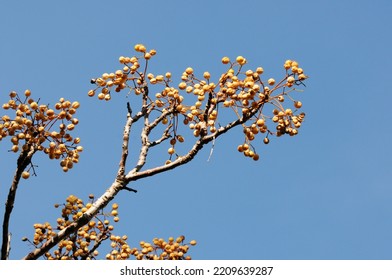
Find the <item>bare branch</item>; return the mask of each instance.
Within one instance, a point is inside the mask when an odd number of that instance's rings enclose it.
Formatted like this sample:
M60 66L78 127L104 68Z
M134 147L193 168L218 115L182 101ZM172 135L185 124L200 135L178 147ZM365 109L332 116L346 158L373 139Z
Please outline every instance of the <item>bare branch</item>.
M221 135L227 132L235 127L244 123L254 116L258 111L264 104L266 102L259 102L258 105L240 118L230 123L225 126L219 128L215 133L208 135L202 135L189 152L184 156L180 156L175 160L171 163L156 167L140 172L138 170L134 169L127 173L125 179L127 183L143 178L147 177L173 169L177 167L185 164L192 160L203 147L206 144L214 140Z
M154 146L158 145L170 137L170 136L169 132L172 127L172 125L168 125L165 130L162 134L161 138L158 139L154 141L149 143L150 148L151 147L155 147Z
M149 116L152 111L153 111L154 107L151 103L149 105L147 95L146 93L143 97L143 107L142 111L144 112L143 117L144 115L144 125L143 129L141 133L141 143L142 145L139 154L139 159L136 165L133 170L136 172L140 170L144 165L146 161L147 156L150 145L149 136L151 129L155 127L158 123L156 120L151 125L149 121ZM146 87L144 88L145 92L148 92L148 88Z
M173 114L175 108L171 107L167 109L166 109L152 122L148 125L148 128L150 131L158 125L164 119L169 115Z
M118 177L124 176L126 165L127 156L128 156L129 139L132 125L136 122L142 117L147 115L152 111L153 107L154 106L150 106L148 109L149 103L148 105L145 101L142 108L136 115L132 116L132 111L129 101L127 104L128 115L127 113L127 119L126 123L124 127L123 137L122 150L122 154L121 159L119 164Z
M132 109L131 111L130 107L128 102L128 109L127 120L124 129L123 135L122 152L121 159L119 165L119 169L117 175L119 176L123 176L125 172L125 171L126 162L128 154L129 138L132 125L135 121L135 118L132 118L131 115Z
M31 162L31 158L36 151L33 146L29 146L31 147L27 150L22 151L17 161L17 166L13 180L10 188L5 206L5 210L3 222L2 240L1 259L5 261L8 257L10 248L10 241L9 224L12 211L14 206L18 185L23 172L26 168Z

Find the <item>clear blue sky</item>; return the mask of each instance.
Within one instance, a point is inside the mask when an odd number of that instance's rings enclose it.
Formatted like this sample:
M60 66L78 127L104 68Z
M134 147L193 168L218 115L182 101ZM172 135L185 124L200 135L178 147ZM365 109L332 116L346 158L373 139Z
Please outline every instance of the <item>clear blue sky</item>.
M200 73L207 70L217 79L222 69L220 57L243 55L250 61L249 67L263 66L267 75L278 77L283 72L282 63L289 58L298 60L309 76L304 93L299 94L307 117L297 137L274 139L268 146L258 144L261 158L257 163L245 158L234 149L242 140L241 130L233 131L216 142L212 159L207 162L210 150L209 146L192 162L171 172L137 182L138 194L122 192L117 199L121 221L115 229L116 234L129 234L130 244L156 237L166 238L183 234L189 239L196 239L199 244L190 251L193 259L392 259L392 175L390 113L391 100L390 86L392 2L386 0L374 1L147 1L102 1L3 1L0 5L0 103L7 102L10 90L21 92L28 88L45 103L53 104L62 96L82 103L78 115L81 123L75 133L81 136L85 148L79 164L66 175L61 171L57 162L49 162L45 156L35 157L38 176L21 183L12 219L13 240L11 258L20 259L32 248L20 241L22 236L33 237L32 223L48 221L54 223L59 214L53 207L53 203L60 203L71 193L87 200L88 193L101 194L113 180L119 161L122 129L124 124L126 99L123 95L115 96L110 104L86 97L90 79L118 68L117 58L122 55L133 55L133 44L142 43L159 51L149 70L155 73L171 72L179 76L189 65ZM4 211L4 203L15 167L16 155L8 153L10 142L4 140L0 145L0 184L1 218Z

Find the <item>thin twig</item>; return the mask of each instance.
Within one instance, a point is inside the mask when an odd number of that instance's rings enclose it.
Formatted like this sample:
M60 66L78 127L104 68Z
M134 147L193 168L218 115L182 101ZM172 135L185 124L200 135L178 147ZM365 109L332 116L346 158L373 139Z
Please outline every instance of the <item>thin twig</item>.
M207 160L207 162L209 162L212 156L215 144L215 137L212 142L212 145L209 156Z

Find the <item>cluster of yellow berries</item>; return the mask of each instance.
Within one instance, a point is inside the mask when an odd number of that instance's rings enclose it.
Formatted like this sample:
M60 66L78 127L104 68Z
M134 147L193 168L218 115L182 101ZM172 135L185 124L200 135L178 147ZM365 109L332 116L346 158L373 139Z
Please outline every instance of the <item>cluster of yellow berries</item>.
M47 240L48 240L56 234L56 232L49 223L45 222L47 223L42 224L38 224L38 223L33 225L35 231L32 243L36 246L37 245ZM26 241L27 241L27 238L25 237L21 240Z
M272 77L263 82L261 76L264 72L263 67L258 67L254 70L242 71L242 67L247 61L240 55L232 64L227 56L222 59L223 64L230 64L230 68L226 73L221 76L219 86L218 98L223 99L223 107L232 107L238 117L253 112L254 108L259 108L252 118L248 120L249 125L243 124L243 131L245 138L245 142L236 149L247 157L258 160L260 156L256 152L251 142L255 139L256 133L267 134L263 139L264 144L269 144L269 135L281 136L285 134L292 136L296 135L305 114L300 112L298 116L293 115L297 109L301 108L302 104L300 101L294 101L288 93L295 90L294 85L302 85L307 76L303 73L303 69L299 67L297 61L288 60L283 64L287 74L278 82ZM265 104L270 104L274 107L272 116L266 116L262 110ZM289 108L285 109L283 105L285 98L292 99L294 106L294 111ZM267 120L277 123L275 130L271 130L267 125Z
M281 136L285 134L292 136L296 135L305 115L304 113L296 111L303 105L300 101L294 99L290 96L291 92L297 91L296 86L304 85L304 80L308 78L295 60L286 60L284 64L285 74L282 79L277 81L273 78L263 79L264 69L260 67L247 70L243 69L248 60L242 56L238 56L233 62L227 57L222 57L222 63L228 66L228 70L221 75L217 83L212 82L210 72L204 72L202 78L196 77L193 68L189 67L182 73L181 80L177 86L173 86L170 71L163 75L156 75L147 72L148 60L157 53L154 49L147 53L145 45L137 44L135 50L143 54L138 57L120 57L119 61L123 65L123 69L110 74L106 73L99 78L93 80L98 87L88 92L91 97L100 88L99 99L110 100L110 88L116 84L116 91L128 88L137 94L150 92L146 88L150 85L159 85L164 88L157 93L154 100L148 95L149 105L165 116L161 121L162 125L173 126L170 131L171 147L167 150L171 160L172 155L176 154L175 143L180 142L177 125L179 116L183 117L183 123L189 127L195 137L202 137L208 134L215 134L220 126L218 118L224 108L230 108L234 113L237 119L246 118L246 122L242 124L245 138L244 143L237 148L248 157L258 161L259 157L251 143L255 138L256 134L267 134L263 138L264 143L269 143L269 135ZM265 105L271 105L273 109L273 115L264 115ZM286 108L282 105L287 98L293 102L293 108ZM193 104L185 104L189 99L183 94L192 94L195 100ZM267 125L267 120L276 124L273 129Z
M142 57L128 57L123 56L119 57L119 61L123 66L123 68L110 73L105 73L96 79L92 79L90 83L96 84L97 88L93 89L88 92L88 96L92 97L95 95L97 90L99 89L97 96L99 100L105 100L107 101L111 99L111 91L113 88L115 92L119 92L126 88L130 88L130 90L134 90L136 94L140 94L142 92L138 86L142 86L143 82L143 75L140 76L139 68L141 67L139 60L142 58L146 60L146 61L156 54L156 50L151 50L147 53L145 46L140 44L136 44L134 48L136 51L142 53ZM126 83L131 82L137 86L130 86Z
M140 242L140 249L130 247L127 242L127 235L119 236L113 234L114 227L109 219L110 216L114 222L119 222L118 211L119 205L116 203L112 203L110 213L100 213L82 227L74 234L59 242L58 247L54 250L46 253L44 257L50 260L65 260L88 259L93 259L97 258L99 254L98 247L106 240L110 240L111 251L106 255L106 259L111 260L123 260L128 259L133 256L138 260L146 259L150 260L161 259L159 260L191 259L186 254L189 249L189 245L196 245L196 241L192 240L187 244L184 243L185 237L181 236L175 239L171 237L167 242L162 239L155 238L152 246L150 243ZM90 194L88 203L84 203L83 200L73 195L68 196L65 203L62 204L61 217L57 219L57 225L53 228L49 222L41 224L34 224L35 233L32 241L25 237L21 240L28 241L37 248L55 236L57 232L65 228L78 219L93 205L94 199L94 195ZM55 208L61 207L59 204L55 204Z
M76 234L72 235L58 243L58 247L52 252L47 252L44 257L51 260L86 259L91 259L96 258L99 254L97 249L105 239L112 239L114 227L108 218L112 217L114 222L119 221L118 214L118 204L114 202L110 213L101 213L96 216L87 224L79 229ZM90 201L85 204L83 200L73 195L67 196L67 198L61 209L62 214L60 218L58 218L56 227L53 229L49 223L39 224L34 224L35 232L32 244L37 247L49 240L59 231L69 226L72 222L78 220L91 207L94 200L94 195L89 195ZM61 207L59 204L55 204L55 208ZM25 242L29 240L24 237Z
M79 144L81 138L74 138L71 133L79 122L74 116L80 106L79 101L72 102L61 97L52 110L48 105L41 104L32 98L30 90L26 90L23 98L14 91L10 93L10 100L2 106L3 110L15 111L15 116L3 115L0 120L0 141L9 136L12 144L11 151L15 152L22 151L28 151L32 149L36 151L43 151L51 159L59 159L62 170L67 171L73 167L73 164L79 162L79 154L84 149ZM22 177L26 179L29 177L29 171L24 171ZM58 123L58 130L55 130L55 123Z
M195 240L190 241L189 243L185 243L185 236L180 236L175 239L170 236L166 242L163 238L154 238L152 243L141 241L139 244L141 249L133 248L132 249L125 243L126 237L114 236L113 235L113 239L111 236L113 251L105 257L108 259L113 260L124 259L128 259L132 255L138 260L191 260L191 256L185 254L187 254L189 250L190 246L197 245Z

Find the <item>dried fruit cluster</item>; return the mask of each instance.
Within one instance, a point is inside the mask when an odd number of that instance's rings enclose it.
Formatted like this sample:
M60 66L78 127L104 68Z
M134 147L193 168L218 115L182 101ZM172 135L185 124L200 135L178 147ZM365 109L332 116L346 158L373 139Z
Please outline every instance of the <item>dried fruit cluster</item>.
M189 244L184 244L185 236L178 237L175 241L171 236L167 242L162 239L155 238L152 246L150 243L140 242L141 249L131 248L127 242L127 235L119 236L113 234L114 227L109 220L110 217L115 222L119 222L118 212L119 204L113 203L109 213L101 212L91 220L84 226L79 229L76 234L71 235L67 238L60 241L57 248L52 252L46 252L45 258L51 260L66 260L89 259L95 259L99 254L98 248L104 240L110 240L111 251L106 255L106 259L111 260L123 260L128 259L133 256L139 260L144 259L153 260L158 259L162 260L169 259L190 259L190 257L185 255L189 249L189 245L196 245L196 241L192 240ZM62 214L57 220L57 225L53 228L50 223L34 224L35 233L32 242L24 236L23 241L27 241L37 248L55 236L57 232L69 226L72 222L78 220L91 207L94 202L94 195L89 195L89 202L85 204L81 199L73 195L69 195L63 205L55 204L55 208L62 206L61 210Z
M74 138L71 134L79 120L74 117L80 105L78 101L72 102L61 97L52 109L48 105L40 104L31 97L31 90L26 90L23 98L14 91L10 93L10 100L1 107L6 110L14 111L14 116L3 115L0 120L0 141L8 136L12 144L11 151L15 152L22 151L43 151L51 159L59 159L61 167L65 172L72 168L74 163L79 162L79 154L84 149L79 144L81 138ZM28 171L24 171L22 177L26 179L30 176ZM57 130L55 125L57 122Z
M141 249L134 248L130 249L130 247L125 243L126 236L121 237L117 236L113 236L113 239L111 236L113 250L105 257L110 260L121 259L127 259L131 255L135 256L137 260L191 260L191 256L185 254L187 254L189 250L190 246L197 245L195 240L190 241L189 243L185 243L185 237L183 236L177 237L175 240L173 237L169 237L167 241L161 238L154 238L152 243L141 241L139 244Z
M116 92L126 89L138 95L142 94L151 111L158 111L161 115L160 122L167 127L168 134L171 139L168 153L170 157L168 163L173 155L178 155L175 148L176 143L184 141L184 137L179 134L178 117L182 116L184 125L188 125L195 137L202 137L206 135L217 134L224 118L219 119L224 109L231 109L235 114L235 119L245 119L243 124L244 142L237 149L248 157L258 161L259 157L252 143L258 133L264 134L263 143L268 144L270 135L280 136L285 135L295 136L306 114L297 110L303 106L301 102L292 98L289 93L297 91L296 86L302 86L304 81L307 77L296 61L286 60L283 66L285 72L284 76L278 82L273 78L263 79L264 70L261 66L255 69L243 70L248 61L240 55L233 62L227 57L222 58L222 63L228 66L228 70L222 74L216 83L212 82L210 72L204 72L202 78L198 78L191 67L186 68L181 77L181 81L177 86L173 86L171 72L155 75L147 72L148 62L156 53L155 49L148 51L144 45L137 44L134 49L142 54L130 57L120 56L119 61L123 68L111 73L105 73L100 77L91 81L98 86L88 92L88 96L94 96L97 91L100 100L110 100L112 88ZM156 93L154 98L149 95L149 85L160 85L163 89ZM272 115L266 115L264 105L270 105L272 109ZM291 100L292 108L286 108L284 104L285 100ZM195 101L189 104L187 95L193 95Z
M108 218L112 217L114 222L119 221L118 214L118 206L116 203L112 205L112 209L110 213L101 213L88 222L85 226L81 227L76 233L63 240L58 243L58 247L52 252L47 252L44 257L51 260L88 259L94 259L99 255L98 248L104 240L111 238L114 227ZM48 223L34 225L35 231L34 237L31 243L37 248L50 239L59 231L69 226L72 222L78 220L91 207L94 200L94 196L90 194L90 201L86 204L79 198L73 195L69 195L66 200L66 203L62 205L61 211L62 213L61 217L57 219L57 224L54 228ZM55 208L61 207L56 203ZM26 237L23 241L29 241Z

